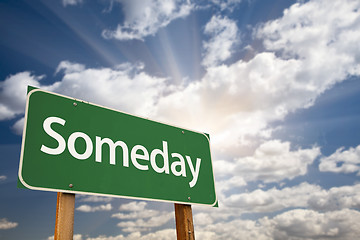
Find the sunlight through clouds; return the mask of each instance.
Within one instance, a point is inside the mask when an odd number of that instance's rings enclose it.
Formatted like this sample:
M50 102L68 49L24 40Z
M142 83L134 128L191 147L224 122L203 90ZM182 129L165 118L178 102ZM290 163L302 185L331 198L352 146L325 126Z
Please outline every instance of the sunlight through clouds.
M188 16L194 6L187 1L169 0L164 1L152 0L141 1L137 0L119 0L119 2L123 4L124 8L125 20L122 26L119 24L116 30L110 30L108 29L104 30L102 34L104 38L109 39L114 38L120 40L130 40L134 39L143 40L147 36L156 34L159 29L167 26L172 20Z
M315 106L318 100L331 89L336 89L340 84L360 77L360 2L353 0L321 0L299 1L284 10L282 16L244 27L234 13L242 1L213 1L203 5L197 2L170 0L165 1L151 0L144 1L114 0L112 4L122 7L124 21L117 20L115 29L104 24L101 40L133 46L133 39L145 45L150 38L166 52L161 54L172 77L150 72L145 61L127 61L110 66L91 65L71 59L59 60L53 72L57 82L44 81L50 78L42 73L22 70L8 75L0 82L0 120L11 124L14 132L22 133L26 96L26 86L30 85L159 121L205 132L210 134L217 193L220 208L193 207L196 237L200 239L257 239L292 239L356 239L360 234L360 185L357 178L360 171L360 146L357 139L347 145L339 146L332 142L328 146L317 140L300 145L287 139L276 138L274 132L285 124L288 117ZM101 197L77 197L79 204L75 209L85 215L108 214L108 222L116 231L104 234L78 232L76 238L89 240L174 239L176 234L173 228L174 211L143 201L122 202ZM202 56L198 63L203 73L198 79L185 78L181 70L179 52L168 27L179 18L184 20L181 24L201 22L201 28L191 26L187 28L198 32L200 49L194 55ZM254 56L245 60L235 54L247 47L253 49ZM0 229L16 228L19 224L2 218L0 222ZM240 37L245 27L252 30L251 43ZM198 20L184 21L193 14L203 14ZM326 110L323 110L322 120L326 119ZM114 6L109 11L115 11Z

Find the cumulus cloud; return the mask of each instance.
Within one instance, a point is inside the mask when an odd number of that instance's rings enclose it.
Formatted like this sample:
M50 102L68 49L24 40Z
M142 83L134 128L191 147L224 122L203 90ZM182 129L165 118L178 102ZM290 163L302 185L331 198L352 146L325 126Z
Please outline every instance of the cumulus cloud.
M247 184L247 183L242 176L236 175L224 180L217 180L216 183L217 196L222 200L224 195L229 190L234 190L240 188L238 187L246 186ZM227 178L229 175L231 176L232 169L230 168L228 171ZM213 166L216 167L216 166L217 165Z
M360 197L359 190L360 184L350 186L334 187L327 190L318 185L303 182L301 184L291 187L276 188L276 187L266 190L257 189L250 192L237 193L238 191L231 191L225 196L220 193L220 208L211 209L199 206L194 206L194 223L197 230L210 230L204 226L211 225L215 225L218 223L227 223L235 219L241 222L245 221L246 216L256 213L263 214L278 212L284 212L293 209L310 209L314 211L323 213L335 211L345 211L348 209L360 209L359 201ZM256 226L260 223L254 222L250 222ZM247 234L253 234L249 228ZM225 238L214 238L217 239L227 239ZM257 238L248 238L251 239L259 239Z
M220 160L214 162L214 169L217 181L216 182L217 195L222 205L228 205L236 207L240 206L246 208L247 206L244 201L248 201L254 203L253 207L249 205L247 211L257 211L255 205L259 205L260 209L264 204L267 209L269 203L273 203L282 205L283 202L277 200L271 195L259 189L254 196L246 194L234 194L229 196L230 192L238 192L243 187L247 185L251 182L273 183L277 183L284 180L290 180L300 176L306 175L308 171L308 166L312 165L317 157L321 155L319 146L308 149L300 149L290 150L290 142L282 142L278 140L271 140L261 144L258 148L256 148L253 155L240 158L233 160ZM297 191L304 190L308 188L302 185ZM274 210L276 206L270 206L269 209ZM261 202L252 201L254 198ZM310 189L309 192L314 191L314 189ZM303 195L298 195L299 198ZM289 195L287 192L285 195Z
M133 219L148 218L157 216L159 213L160 212L155 210L149 209L145 209L147 210L136 211L129 213L117 213L112 215L113 218L124 219Z
M133 68L129 65L125 65L121 68L109 69L111 68L88 68L84 69L76 64L62 63L58 66L65 71L62 81L55 83L47 88L54 91L66 94L70 96L76 96L81 99L101 104L107 106L138 114L146 115L150 114L153 109L155 103L160 96L162 92L166 87L164 78L158 78L150 76L144 72Z
M248 61L240 60L229 65L208 66L204 75L200 80L187 83L175 88L167 79L150 76L140 68L135 69L125 64L118 68L88 68L79 63L61 62L56 72L63 75L61 81L42 87L46 89L118 109L210 133L214 155L219 156L214 162L215 173L220 176L221 212L212 209L212 214L205 210L194 215L199 227L199 233L207 239L237 239L240 235L247 239L314 239L318 238L355 239L359 234L359 212L348 208L359 208L358 185L324 189L317 185L306 183L291 187L256 190L249 193L242 193L237 190L249 182L272 183L304 175L309 167L320 154L319 147L291 149L289 143L270 139L271 133L270 122L283 119L288 113L313 105L319 95L339 82L344 81L350 75L360 76L358 39L360 38L359 1L332 1L331 5L327 1L317 0L297 3L284 12L284 16L257 27L254 36L263 42L265 51L258 53ZM133 233L126 236L100 237L96 239L145 239L144 231L164 226L174 214L145 208L147 203L133 202L120 207L121 212L112 216L121 220L118 226ZM24 112L26 86L29 82L33 85L40 85L43 76L36 76L27 71L7 77L0 85L0 120L15 118ZM173 17L165 17L161 21L156 17L144 23L139 20L145 11L136 12L134 8L126 17L124 25L119 26L120 31L112 31L112 37L119 33L119 39L141 39L154 33ZM329 157L322 158L319 169L336 172L356 172L357 166L353 160L358 150L350 148L349 150L340 149ZM262 218L256 221L239 219L240 213L284 211L290 208L310 208L310 210L297 209L284 212L272 218ZM144 4L151 17L156 1L150 1ZM174 236L174 230L163 230L163 240ZM181 12L179 8L169 7L168 12ZM252 152L244 154L242 146L249 148ZM162 239L155 231L152 236L156 239ZM222 61L220 55L215 54L217 61ZM140 2L135 1L127 6L134 6ZM165 10L161 10L157 16L161 16ZM19 94L14 100L10 97Z
M255 151L254 155L237 159L235 168L233 173L239 175L247 181L262 181L266 183L273 182L277 182L286 179L292 179L298 176L305 175L307 172L307 167L313 163L316 158L320 155L320 147L314 147L310 149L298 149L294 151L290 151L290 142L281 142L278 140L270 140L260 145Z
M217 16L213 16L209 22L205 25L204 33L210 36L210 40L203 43L205 54L203 59L202 64L207 67L211 66L215 66L231 57L234 45L239 43L238 34L238 29L236 23L226 17Z
M15 117L20 114L23 114L25 109L26 93L27 85L31 85L36 87L40 85L40 80L44 78L44 76L36 76L31 73L27 71L8 76L4 81L0 82L0 120L6 120L11 119Z
M292 32L296 32L295 36L302 36L302 31L307 32L312 28L317 31L324 26L322 20L316 15L313 3L295 4L283 17L258 27L255 36L264 41L266 52L259 53L252 59L247 62L240 60L230 65L208 67L205 75L198 81L194 81L176 88L162 78L153 77L138 69L130 71L129 66L122 69L98 68L85 68L80 64L65 62L59 64L58 71L64 71L63 79L47 88L51 90L129 112L147 116L193 129L211 133L213 145L217 154L228 155L233 158L239 155L242 151L241 147L256 147L253 138L270 138L272 129L268 126L272 121L281 120L290 112L312 105L318 96L337 82L342 81L350 74L357 74L357 61L359 53L356 42L346 38L346 51L341 43L342 39L335 38L330 34L319 34L316 41L307 42L306 48L290 37ZM333 26L336 30L332 30L330 23L323 27L339 36L350 34L360 34L357 15L353 11L356 6L353 1L346 4L340 4L341 15L330 9L327 13L320 12L328 22L333 22L337 19L345 24ZM15 112L22 113L23 109L15 110L7 99L0 109L0 116L8 118L14 117ZM303 17L312 24L287 25L287 19L302 21ZM347 60L335 59L338 55L342 56ZM40 77L31 76L34 81ZM15 83L11 78L7 78L9 82ZM332 44L320 44L327 41ZM325 9L331 4L324 4ZM280 31L282 35L275 35ZM321 56L316 55L317 51Z
M251 220L243 220L237 219L229 221L222 221L212 224L199 226L196 233L208 233L209 239L238 239L240 235L245 239L264 239L268 240L275 239L283 240L318 239L354 239L360 233L358 223L352 224L352 222L360 218L360 213L355 210L345 209L341 211L334 211L322 213L313 210L299 209L294 209L278 215L273 218L264 217L255 221Z
M0 175L0 182L5 181L7 178L8 177L4 175Z
M312 210L300 209L294 209L278 215L272 218L264 217L257 220L246 220L236 219L228 221L219 221L215 223L209 224L195 225L196 231L195 230L196 239L216 240L221 239L236 240L240 237L246 239L272 240L273 239L285 240L319 239L352 240L357 238L360 233L360 213L355 210L346 209L342 211L334 211L323 213ZM146 234L142 234L139 232L133 232L128 235L106 236L101 236L93 238L85 238L88 240L124 240L147 239L155 239L168 240L176 238L176 234L174 229L163 229L165 230L156 231Z
M147 203L142 201L140 202L132 201L134 202L131 202L127 204L122 204L119 208L120 211L143 211L145 208L147 204Z
M360 209L360 196L359 192L360 188L360 184L355 184L357 185L351 186L334 187L327 190L315 191L309 195L309 199L307 201L309 208L321 211L340 210L346 208Z
M298 186L290 188L285 188L280 190L275 188L265 191L258 189L250 193L235 194L231 195L227 198L225 202L230 206L237 207L241 208L243 212L270 212L277 211L288 208L293 207L306 207L308 199L310 194L320 191L322 189L318 186L312 185L307 183L303 183Z
M343 147L336 150L336 152L331 155L327 157L323 157L320 159L319 170L323 172L347 173L355 173L360 174L359 169L360 171L360 145L359 145L355 148L350 147L348 150L344 150L344 148Z
M269 50L281 53L282 57L287 59L294 58L301 60L304 64L302 65L303 71L299 78L300 79L310 78L312 80L308 82L308 88L314 88L319 87L318 91L323 91L328 88L328 84L319 86L319 83L323 81L332 84L344 78L349 74L359 75L359 51L356 45L360 35L360 17L358 13L360 6L359 1L350 0L342 1L333 1L331 5L325 0L317 0L304 3L296 3L286 10L283 17L266 23L258 29L257 36L264 40L265 47Z
M128 234L130 235L125 236L121 234L116 236L101 236L93 238L86 238L86 240L146 240L150 239L163 240L172 240L176 238L176 233L174 229L165 229L161 230L146 234L142 234L139 232L135 232Z
M311 210L298 209L286 212L275 217L268 222L265 220L266 224L270 224L273 229L273 234L274 239L295 239L293 240L302 239L354 239L360 234L359 229L360 225L358 221L360 218L360 212L353 210L346 209L346 210L322 213Z
M326 190L317 185L306 183L301 183L300 185L292 187L286 187L281 189L273 188L266 191L259 189L249 193L233 194L223 201L230 207L237 207L240 212L271 212L278 211L290 208L310 208L319 211L327 211L340 210L348 208L360 208L360 195L359 193L360 185L336 187Z
M296 74L298 62L294 61L287 61L276 58L273 53L261 53L249 62L240 61L229 66L210 67L200 82L193 82L182 89L159 99L156 110L156 117L174 121L175 123L210 132L217 137L212 138L214 146L227 152L233 152L226 147L237 148L241 145L248 144L247 136L256 136L269 137L269 131L264 131L270 121L282 119L288 111L303 107L308 100L296 92L303 90L292 87L292 81ZM283 80L288 78L288 84Z
M167 223L168 222L172 219L174 219L174 213L171 213L159 212L157 216L154 216L149 218L145 218L127 221L122 221L117 224L118 227L121 227L124 232L131 232L138 231L140 232L145 231L149 231L151 228L160 227Z
M5 230L15 228L18 226L18 223L14 222L11 222L9 221L5 218L1 218L0 221L0 230Z
M12 119L16 117L24 114L26 99L26 93L27 85L33 86L85 100L135 114L147 116L154 110L154 106L158 99L166 88L165 78L161 78L153 77L143 72L141 66L137 65L134 67L128 64L124 64L113 69L107 68L87 68L83 65L67 61L63 61L59 65L56 72L62 71L64 75L61 81L48 85L43 85L39 82L45 76L38 76L34 75L29 72L21 72L10 76L0 83L0 120ZM24 119L19 119L13 127L16 133L22 134Z
M65 74L76 73L76 72L80 72L85 70L85 65L77 63L75 63L68 61L62 61L58 66L55 72L55 74L56 74L63 70Z
M322 1L297 3L284 13L283 17L259 26L255 32L255 37L264 42L265 51L257 54L248 61L240 60L230 65L225 65L209 67L201 81L193 82L174 92L159 99L156 109L156 117L174 121L179 124L209 132L216 136L211 140L217 152L229 155L236 155L241 153L241 146L251 146L253 137L260 138L270 138L271 132L270 123L276 120L281 120L291 112L312 106L319 95L339 82L344 81L350 75L359 75L358 64L360 53L356 39L360 33L359 29L358 1L336 1L337 8ZM312 38L304 36L314 33Z
M12 127L13 132L18 135L22 135L25 121L25 118L23 117L21 118L15 122L15 123Z
M112 205L109 203L105 205L92 206L88 205L82 205L76 208L76 210L83 212L93 212L104 211L108 211L112 210Z
M171 22L176 19L186 17L190 13L194 6L189 1L175 0L168 0L164 1L156 0L118 0L123 6L125 16L125 20L123 24L119 24L115 30L106 29L102 32L103 37L108 39L112 38L120 40L128 40L137 39L142 40L147 36L156 34L159 29L167 26Z
M122 204L119 208L119 210L128 213L122 213L122 212L111 215L114 218L123 220L116 225L121 228L125 232L141 232L148 231L153 228L162 226L172 219L174 219L174 212L161 211L150 209L146 209L147 202L140 202L134 201L126 204Z

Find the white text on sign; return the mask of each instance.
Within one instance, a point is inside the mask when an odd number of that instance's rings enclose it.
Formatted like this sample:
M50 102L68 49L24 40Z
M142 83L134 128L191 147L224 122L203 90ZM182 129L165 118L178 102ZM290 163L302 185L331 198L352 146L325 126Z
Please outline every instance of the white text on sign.
M170 174L170 170L173 175L185 177L187 176L186 167L186 162L188 165L192 175L192 179L189 183L190 189L196 185L198 178L200 169L201 159L196 157L196 161L195 168L190 156L185 155L185 159L180 153L172 153L169 155L168 150L168 145L167 141L162 141L162 149L153 149L150 153L143 145L135 145L131 150L129 155L129 149L126 143L119 140L115 142L108 138L103 138L99 136L95 136L95 162L102 162L102 145L107 144L110 150L109 163L115 166L116 162L116 147L121 147L123 155L122 161L124 167L129 167L129 157L130 155L131 162L137 169L145 171L149 169L149 164L144 164L144 161L139 162L138 160L150 161L150 166L155 172L160 173ZM43 129L47 134L58 142L58 146L55 148L51 148L44 145L41 146L41 151L47 154L54 155L58 155L63 153L67 147L70 154L75 158L79 160L86 160L93 154L93 143L90 137L86 133L80 132L75 132L70 135L66 143L65 139L57 132L52 129L51 124L56 123L65 126L66 120L58 117L47 117L43 123ZM75 147L75 143L78 138L82 138L85 142L86 148L83 153L78 153ZM163 160L163 166L159 167L156 160L156 156L161 156ZM173 159L169 169L169 156Z

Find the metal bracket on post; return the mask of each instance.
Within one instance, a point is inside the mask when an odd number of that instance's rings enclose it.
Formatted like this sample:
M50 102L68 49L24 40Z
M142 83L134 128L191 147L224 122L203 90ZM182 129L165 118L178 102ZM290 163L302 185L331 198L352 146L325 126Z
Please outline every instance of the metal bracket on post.
M56 217L55 228L54 240L72 240L73 238L74 215L75 198L75 194L58 192L57 197Z
M191 205L179 204L174 203L175 211L176 228L177 236L177 240L195 240L195 236L193 223L192 210Z

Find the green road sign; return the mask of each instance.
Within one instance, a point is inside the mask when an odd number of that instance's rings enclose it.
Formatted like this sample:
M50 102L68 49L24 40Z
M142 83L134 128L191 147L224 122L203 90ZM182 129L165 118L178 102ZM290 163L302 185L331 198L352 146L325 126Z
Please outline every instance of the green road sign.
M215 205L217 201L215 190L209 139L205 134L153 121L72 98L34 88L28 93L21 156L19 168L19 182L28 189L62 192L91 194L108 196L155 200L189 204Z

